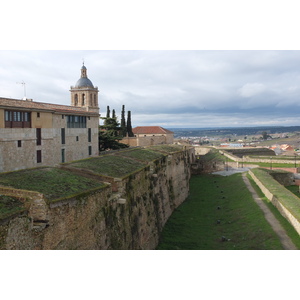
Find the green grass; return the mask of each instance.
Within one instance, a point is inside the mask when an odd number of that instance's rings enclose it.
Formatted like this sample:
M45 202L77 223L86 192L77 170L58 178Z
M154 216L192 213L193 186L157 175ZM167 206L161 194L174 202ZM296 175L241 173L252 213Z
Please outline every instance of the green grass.
M272 168L294 168L295 166L295 164L289 163L276 163L272 162ZM248 163L246 161L242 162L246 165L248 164L253 165L253 164L258 165L258 166L267 168L271 169L271 163L269 162L248 162ZM297 166L298 167L299 167L298 163Z
M176 151L181 151L183 150L183 146L170 144L165 144L161 145L158 145L149 147L148 149L165 152L167 153L178 152Z
M49 201L68 196L92 189L97 187L101 187L103 184L97 181L74 174L68 171L55 168L40 168L36 169L32 169L0 174L0 185L14 187L12 188L41 192Z
M24 207L22 202L18 199L17 198L8 196L0 195L0 219L1 219L10 215L21 211L24 210Z
M148 149L133 149L135 150L128 151L124 151L120 153L121 156L126 157L132 158L146 162L149 162L157 159L163 156L163 154L159 152L152 151Z
M286 230L287 234L292 240L298 249L300 249L300 237L296 230L294 228L280 213L277 209L271 202L271 201L267 199L263 193L254 181L250 175L247 175L249 180L250 180L251 184L259 196L265 203L276 218L280 223L285 230ZM290 191L295 193L297 196L295 189L295 187L300 188L297 186L290 186L292 187L287 187ZM299 196L299 191L298 194Z
M72 167L90 170L98 174L113 177L121 178L125 176L146 166L146 164L130 158L128 157L124 157L117 155L105 155L98 157L79 161L69 164Z
M226 161L233 161L220 153L219 150L213 149L211 149L207 154L200 156L201 161L206 162L208 162L216 160L225 162Z
M263 213L254 201L251 194L245 185L240 174L236 174L227 177L208 175L192 176L190 183L190 195L186 201L179 207L174 212L168 221L162 233L161 240L157 248L160 250L167 249L171 250L176 249L189 250L226 250L283 249L278 237L264 217ZM222 235L231 241L222 242ZM217 220L220 220L220 224L217 224Z
M289 191L282 185L277 182L269 173L269 172L273 172L269 170L256 168L257 169L252 169L253 174L261 181L264 185L289 211L293 213L293 215L296 219L300 220L300 202L298 197Z
M287 188L287 189L298 197L300 196L299 190L299 186L295 185L291 185L293 186L288 186L284 187Z

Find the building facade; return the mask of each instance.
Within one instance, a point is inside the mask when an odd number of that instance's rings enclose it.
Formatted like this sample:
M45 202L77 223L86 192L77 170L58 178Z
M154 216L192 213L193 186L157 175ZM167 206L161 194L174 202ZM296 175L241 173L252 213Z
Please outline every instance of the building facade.
M51 166L62 163L86 158L93 156L98 155L98 131L99 121L98 88L93 86L92 82L88 79L86 67L83 65L81 69L81 77L77 82L75 86L70 88L71 96L71 106L46 103L36 102L31 99L21 100L5 98L0 98L0 172L5 172L42 166Z
M159 126L139 126L132 129L134 136L135 137L129 137L123 138L120 142L127 144L132 147L135 146L143 146L141 147L163 144L173 144L174 140L174 133L171 131Z

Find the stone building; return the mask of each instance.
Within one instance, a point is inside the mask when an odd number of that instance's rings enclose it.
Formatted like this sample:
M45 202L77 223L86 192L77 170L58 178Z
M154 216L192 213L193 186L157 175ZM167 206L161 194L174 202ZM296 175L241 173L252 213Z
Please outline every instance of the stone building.
M130 146L149 146L163 144L173 144L174 140L174 133L171 131L159 126L139 126L132 129L134 136L135 137L127 137L122 139L121 142L129 145Z
M71 85L71 106L37 102L31 99L21 100L5 98L0 98L0 172L4 172L28 168L43 166L51 166L61 163L87 158L93 156L98 155L98 129L99 121L98 88L93 86L92 82L87 78L87 68L83 65L81 69L81 76L74 87Z

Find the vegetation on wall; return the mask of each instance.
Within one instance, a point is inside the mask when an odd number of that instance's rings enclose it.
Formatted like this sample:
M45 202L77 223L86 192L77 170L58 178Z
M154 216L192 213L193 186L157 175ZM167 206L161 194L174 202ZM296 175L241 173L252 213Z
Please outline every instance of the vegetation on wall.
M110 155L106 155L95 158L88 159L76 162L70 164L71 167L90 170L98 174L114 177L120 178L125 176L145 166L145 164L135 160L122 157L123 156Z
M1 219L15 213L20 212L25 209L24 208L23 203L17 198L8 196L0 195L0 219Z
M101 182L72 173L69 171L56 168L36 168L13 172L0 174L0 185L11 187L18 189L36 191L42 193L50 201L55 199L64 197L79 193L84 191L103 186Z
M287 190L284 186L279 183L271 176L272 172L271 170L262 169L256 168L258 169L253 169L251 170L252 172L263 184L278 200L280 202L291 212L296 219L300 220L300 205L299 198L291 192Z

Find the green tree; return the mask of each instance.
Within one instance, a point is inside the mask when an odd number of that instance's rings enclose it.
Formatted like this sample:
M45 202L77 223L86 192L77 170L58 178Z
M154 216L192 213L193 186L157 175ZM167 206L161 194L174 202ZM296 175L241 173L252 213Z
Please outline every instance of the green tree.
M121 133L123 137L126 137L127 131L125 117L125 105L122 106L121 119Z
M128 111L127 122L127 133L129 137L134 137L134 135L132 131L131 118L131 111Z
M116 117L112 118L108 117L104 118L100 118L104 120L104 125L100 125L99 128L99 151L112 150L114 150L124 148L128 148L129 146L118 141L122 139L122 137L120 134L121 129Z
M271 137L265 130L263 133L262 131L262 138L263 140L267 140L268 138L272 138Z

